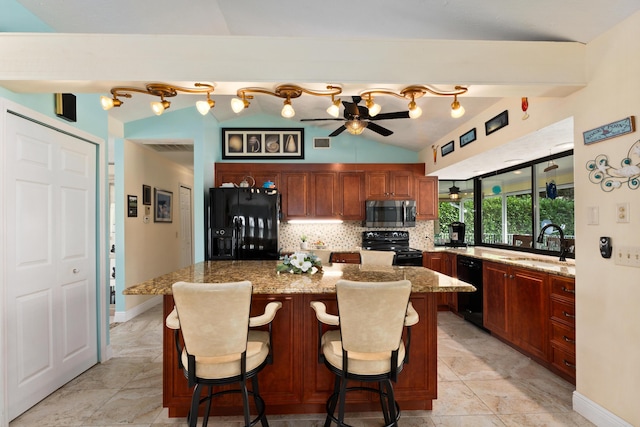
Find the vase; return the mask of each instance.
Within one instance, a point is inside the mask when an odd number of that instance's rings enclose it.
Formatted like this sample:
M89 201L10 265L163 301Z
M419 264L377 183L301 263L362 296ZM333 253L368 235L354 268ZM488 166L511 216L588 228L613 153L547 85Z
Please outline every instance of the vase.
M308 249L308 242L304 241L306 242L301 242L300 244L300 248L304 250Z

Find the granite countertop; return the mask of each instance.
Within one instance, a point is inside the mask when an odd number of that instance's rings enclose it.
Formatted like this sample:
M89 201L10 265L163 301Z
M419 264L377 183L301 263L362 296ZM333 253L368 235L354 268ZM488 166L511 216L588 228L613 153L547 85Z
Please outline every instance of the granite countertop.
M167 295L172 293L171 287L173 283L180 281L203 283L215 283L248 280L253 283L253 294L312 294L335 293L335 283L340 279L359 281L391 281L407 279L412 282L412 292L420 293L433 292L472 292L477 289L472 285L422 267L386 266L376 266L336 263L324 265L322 271L312 274L276 273L276 266L280 261L204 261L129 287L122 292L126 295Z
M575 278L575 260L559 261L557 256L540 255L531 253L490 248L478 247L457 248L447 247L437 247L431 252L445 252L477 258L488 261L492 261L549 273L572 278Z

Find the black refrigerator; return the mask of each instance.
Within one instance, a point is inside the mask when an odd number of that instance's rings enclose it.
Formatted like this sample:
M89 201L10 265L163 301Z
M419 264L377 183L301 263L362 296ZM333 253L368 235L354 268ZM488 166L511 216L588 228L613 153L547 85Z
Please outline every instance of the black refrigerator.
M209 196L207 234L207 251L206 255L208 260L274 260L279 258L278 235L278 225L280 212L279 193L274 189L255 188L251 187L241 188L213 188L209 190Z

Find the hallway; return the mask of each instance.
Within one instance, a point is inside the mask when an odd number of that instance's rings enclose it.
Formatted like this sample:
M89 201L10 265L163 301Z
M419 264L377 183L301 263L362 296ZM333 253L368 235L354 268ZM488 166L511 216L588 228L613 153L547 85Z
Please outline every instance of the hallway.
M432 411L403 411L399 425L408 427L457 426L481 427L488 426L588 426L593 425L571 409L571 397L574 387L514 350L458 317L448 312L438 314L438 399L434 402ZM125 425L133 427L187 426L184 418L168 418L166 410L162 408L162 332L163 324L161 304L128 322L116 325L110 330L114 357L106 363L97 365L64 386L12 422L9 427L53 426L110 426ZM323 425L324 414L303 415L270 415L269 422L272 427L310 427ZM370 427L381 425L383 420L375 412L352 415L350 422L356 427ZM240 427L239 417L218 417L210 419L210 426Z

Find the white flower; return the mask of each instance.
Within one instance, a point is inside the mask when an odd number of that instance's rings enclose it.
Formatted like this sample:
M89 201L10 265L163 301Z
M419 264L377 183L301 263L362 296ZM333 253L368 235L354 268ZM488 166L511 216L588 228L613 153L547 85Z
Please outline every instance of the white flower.
M312 267L312 263L309 261L305 261L298 267L304 272L305 272L310 268Z

